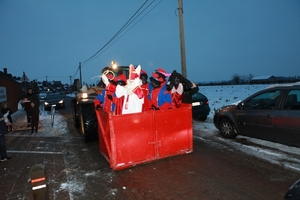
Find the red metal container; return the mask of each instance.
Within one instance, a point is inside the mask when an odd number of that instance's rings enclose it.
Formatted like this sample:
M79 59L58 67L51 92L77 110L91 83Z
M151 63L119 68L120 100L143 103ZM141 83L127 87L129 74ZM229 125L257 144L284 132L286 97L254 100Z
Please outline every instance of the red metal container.
M95 110L98 122L99 148L101 153L106 159L110 163L110 167L115 170L119 170L131 167L137 164L146 163L171 156L190 153L193 151L192 109L190 104L183 104L180 108L165 110L153 110L140 113L119 115L112 115L112 114L102 110Z

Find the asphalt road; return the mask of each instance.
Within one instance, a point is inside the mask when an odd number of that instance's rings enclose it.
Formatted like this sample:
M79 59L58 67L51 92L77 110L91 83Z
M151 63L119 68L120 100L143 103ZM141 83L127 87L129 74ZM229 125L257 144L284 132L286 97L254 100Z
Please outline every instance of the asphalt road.
M29 175L30 169L34 164L43 163L47 174L48 195L49 199L168 199L241 199L245 200L278 199L283 199L285 193L294 182L299 179L299 173L290 170L236 150L221 143L217 143L213 139L210 141L194 138L194 151L189 154L176 156L118 171L110 169L109 164L100 153L97 141L84 143L79 135L79 130L73 126L71 110L68 98L66 108L56 111L63 115L68 127L68 134L55 137L38 137L29 134L29 130L17 132L7 137L7 144L9 152L13 156L13 160L0 165L0 180L1 184L0 191L0 196L10 199L33 199L32 194Z

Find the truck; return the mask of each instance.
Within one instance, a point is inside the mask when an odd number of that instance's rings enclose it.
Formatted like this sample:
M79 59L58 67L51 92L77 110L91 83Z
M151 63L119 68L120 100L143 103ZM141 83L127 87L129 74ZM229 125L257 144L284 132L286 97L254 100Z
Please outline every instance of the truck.
M74 89L77 93L71 101L72 110L72 114L74 126L80 128L80 134L82 138L85 142L93 141L98 139L98 129L97 118L95 112L94 105L94 101L98 94L103 90L104 90L105 86L101 79L96 86L90 87L86 86L80 87L79 79L75 79L73 85ZM110 73L114 77L118 76L123 72L128 79L129 73L129 66L117 66L115 62L112 62L111 65L107 66L102 69L101 73L104 74Z

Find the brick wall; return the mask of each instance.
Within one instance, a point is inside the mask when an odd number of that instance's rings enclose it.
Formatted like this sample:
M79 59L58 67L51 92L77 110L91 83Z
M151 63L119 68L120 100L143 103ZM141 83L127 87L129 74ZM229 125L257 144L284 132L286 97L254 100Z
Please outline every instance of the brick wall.
M6 87L7 102L9 103L13 114L15 112L18 110L18 105L19 99L24 93L21 88L21 84L13 80L9 79L4 79L0 78L0 86L2 87ZM0 102L1 105L4 102Z

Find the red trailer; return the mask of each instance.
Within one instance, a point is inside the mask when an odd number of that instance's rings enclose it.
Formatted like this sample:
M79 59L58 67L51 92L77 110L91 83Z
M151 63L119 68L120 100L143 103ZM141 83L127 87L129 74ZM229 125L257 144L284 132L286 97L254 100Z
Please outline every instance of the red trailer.
M98 127L99 149L101 153L106 159L110 163L110 167L114 170L119 170L131 167L139 164L151 162L160 159L176 155L191 153L193 149L192 110L191 104L183 104L180 108L165 110L152 110L139 113L118 115L114 115L101 109L95 110L98 122Z

